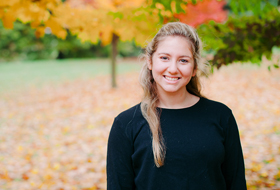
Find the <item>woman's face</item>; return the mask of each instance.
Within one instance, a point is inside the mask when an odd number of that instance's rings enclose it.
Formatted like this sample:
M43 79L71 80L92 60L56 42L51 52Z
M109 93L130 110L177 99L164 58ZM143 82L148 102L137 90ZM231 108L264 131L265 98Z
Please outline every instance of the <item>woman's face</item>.
M158 44L158 48L154 53L152 57L152 61L148 66L151 71L152 69L152 74L155 81L156 82L159 95L162 93L185 93L186 89L186 85L188 84L192 77L196 75L196 70L194 67L194 61L189 42L183 37L177 36L168 36Z

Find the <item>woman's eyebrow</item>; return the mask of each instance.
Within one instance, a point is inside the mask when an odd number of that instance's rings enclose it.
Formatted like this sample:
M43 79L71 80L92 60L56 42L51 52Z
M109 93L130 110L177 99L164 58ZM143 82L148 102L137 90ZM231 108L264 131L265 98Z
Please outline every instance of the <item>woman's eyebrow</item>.
M188 55L182 55L178 57L187 57L191 59L192 59L192 57ZM162 54L167 55L171 56L170 55L169 53L160 52L159 54L158 52L158 55Z
M158 53L160 56L160 54L171 55L168 53L161 52L163 53Z
M187 57L191 59L192 59L192 57L188 55L183 55L179 57Z

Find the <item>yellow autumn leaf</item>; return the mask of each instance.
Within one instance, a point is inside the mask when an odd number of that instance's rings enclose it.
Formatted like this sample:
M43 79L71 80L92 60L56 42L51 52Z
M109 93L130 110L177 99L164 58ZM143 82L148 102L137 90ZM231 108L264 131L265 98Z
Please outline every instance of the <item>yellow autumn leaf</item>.
M95 44L98 43L99 39L99 32L96 30L94 30L90 32L89 35L89 41L90 41Z
M5 12L4 9L0 9L0 19L4 16Z
M253 165L252 170L252 171L257 172L260 170L262 170L260 169L264 166L260 163L257 163Z
M38 27L35 32L35 36L38 38L43 37L45 34L45 27Z
M37 169L33 169L32 168L31 173L36 174L38 173L38 170Z
M37 28L41 23L38 21L34 21L30 23L31 28Z
M97 0L96 3L98 8L107 10L112 11L117 11L121 8L127 7L138 8L144 6L146 2L145 0L125 0L127 1L121 0Z
M55 163L53 168L56 170L59 170L60 168L60 164L59 163Z
M62 29L56 32L54 32L54 36L55 35L59 38L63 39L64 41L65 37L66 39L67 33L65 29Z
M50 28L53 34L60 38L65 39L67 35L67 34L64 28L62 28L62 27L59 23L55 18L51 17L50 19L45 22L45 26Z
M7 7L11 6L19 1L20 0L5 0L7 1L1 0L0 3L0 7Z
M112 26L108 25L109 26L105 26L104 29L104 31L103 29L100 37L102 44L103 46L104 44L104 46L109 44L112 40L113 30Z
M5 13L2 19L4 27L9 29L13 29L13 24L16 19L16 18L13 13L12 11L9 11Z
M17 149L18 151L22 151L23 149L23 147L22 146L18 146Z
M166 10L168 11L161 10L161 14L164 16L168 17L172 17L174 15L170 12L172 11Z
M22 21L24 23L31 22L36 21L34 22L39 22L46 21L50 16L49 10L46 9L43 3L39 4L35 4L29 1L25 1L21 3L19 3L14 5L13 8L18 10L17 11L18 19Z
M44 175L44 179L47 180L53 179L51 178L53 177L49 174L45 174L47 175Z
M88 37L87 33L81 32L77 34L77 37L82 41L80 42L84 42L83 43L89 40L89 35Z
M164 5L163 5L160 3L156 3L155 5L157 9L165 10L163 9L165 9Z
M268 173L266 172L262 172L261 175L261 177L268 177Z
M171 7L172 12L174 12L175 14L176 10L176 2L174 1L172 1L170 5Z

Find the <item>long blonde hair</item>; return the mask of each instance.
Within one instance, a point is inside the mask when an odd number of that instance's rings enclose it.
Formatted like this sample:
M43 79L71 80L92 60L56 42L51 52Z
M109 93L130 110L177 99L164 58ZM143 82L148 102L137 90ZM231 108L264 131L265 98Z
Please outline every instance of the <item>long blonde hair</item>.
M166 152L166 149L163 138L160 123L160 114L157 110L157 106L159 102L157 91L156 83L152 75L152 71L148 67L149 62L152 63L152 57L155 51L157 50L158 44L168 36L180 36L186 38L190 44L194 60L194 68L197 69L197 73L194 77L192 77L186 88L188 92L199 97L203 97L200 92L201 90L201 85L198 78L197 74L204 73L206 74L206 69L203 64L201 60L201 53L202 45L201 41L196 32L194 28L186 24L178 22L173 22L164 25L158 32L154 37L150 43L146 46L145 51L145 62L142 68L140 75L140 83L144 91L144 95L141 104L141 109L143 117L147 120L149 126L152 133L152 145L153 149L154 161L157 167L163 166Z

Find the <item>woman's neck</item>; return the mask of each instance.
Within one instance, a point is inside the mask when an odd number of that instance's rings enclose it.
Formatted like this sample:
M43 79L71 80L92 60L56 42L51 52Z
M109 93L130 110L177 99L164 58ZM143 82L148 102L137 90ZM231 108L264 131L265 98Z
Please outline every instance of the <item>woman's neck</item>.
M158 107L163 108L169 108L173 109L186 108L191 106L195 104L199 101L200 98L196 96L191 94L186 90L187 91L185 91L181 93L159 93L159 100Z

